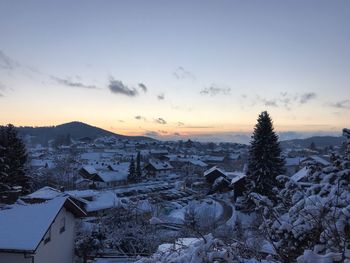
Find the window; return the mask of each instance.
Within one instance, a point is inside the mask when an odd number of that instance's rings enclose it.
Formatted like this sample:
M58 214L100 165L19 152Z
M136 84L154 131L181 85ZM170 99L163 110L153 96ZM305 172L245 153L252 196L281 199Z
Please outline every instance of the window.
M62 218L60 222L60 233L64 232L65 230L65 225L66 221L65 223L65 218Z
M46 235L44 240L44 244L48 244L46 243L50 242L51 238L51 227L50 227Z

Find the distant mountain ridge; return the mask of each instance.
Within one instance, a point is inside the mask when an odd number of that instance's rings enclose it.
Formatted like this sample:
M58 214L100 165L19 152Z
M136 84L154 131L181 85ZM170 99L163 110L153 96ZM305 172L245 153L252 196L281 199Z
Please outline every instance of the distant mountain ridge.
M129 136L117 134L82 122L75 121L55 126L37 127L23 126L17 127L18 133L22 136L30 136L34 138L34 142L44 144L51 140L55 139L57 136L64 135L70 135L72 139L78 139L86 137L89 137L93 139L100 137L107 136L113 136L119 139L140 140L154 140L148 137L142 136Z
M338 136L316 136L312 137L303 139L297 139L281 141L280 144L283 148L286 148L294 146L295 147L301 147L306 148L310 146L312 142L313 143L318 147L325 148L323 147L336 146L341 146L344 141L345 143L345 137L341 136L337 137Z

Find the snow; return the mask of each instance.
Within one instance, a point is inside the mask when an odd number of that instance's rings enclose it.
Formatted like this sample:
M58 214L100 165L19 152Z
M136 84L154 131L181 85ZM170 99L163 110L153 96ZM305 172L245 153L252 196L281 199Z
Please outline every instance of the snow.
M83 198L92 197L98 195L99 193L98 191L89 189L90 190L78 190L66 191L65 193L73 197L79 198Z
M301 160L301 158L299 157L294 157L292 158L286 158L285 161L286 164L284 165L289 166L296 166L300 164Z
M59 197L45 203L29 205L13 205L12 208L0 211L0 249L28 251L34 251L41 241L49 227L64 204L67 198L68 197Z
M122 171L118 172L114 171L99 171L98 174L101 179L105 182L107 183L111 182L118 181L126 180L128 176L128 172L126 171Z
M55 168L55 166L52 160L48 160L47 158L47 160L37 159L32 159L30 163L31 166L34 167L44 167L51 168L49 169Z
M88 173L91 175L96 174L97 172L94 166L90 165L87 165L82 168L83 169Z
M24 197L27 199L42 199L49 200L61 195L62 195L62 192L58 190L51 187L46 186Z
M309 172L307 167L303 167L303 168L298 171L298 172L291 176L291 180L295 181L293 182L297 182L299 181L308 175Z
M166 170L173 169L173 166L171 165L167 162L156 160L150 160L149 163L151 165L157 170Z
M333 252L323 255L318 255L313 252L314 251L309 250L305 250L303 255L297 258L297 263L328 263L339 262L342 260L342 256L341 253L333 253Z
M225 174L225 172L215 166L213 166L213 167L205 171L204 170L204 174L205 178L207 176L216 170L223 174Z
M232 178L231 183L232 184L233 184L245 177L246 177L246 174L242 172L230 172L225 174L230 178Z
M99 211L100 210L107 209L120 206L120 200L121 199L117 198L116 194L111 191L107 191L105 192L101 192L97 195L93 197L93 201L88 202L88 203L85 208L87 212Z

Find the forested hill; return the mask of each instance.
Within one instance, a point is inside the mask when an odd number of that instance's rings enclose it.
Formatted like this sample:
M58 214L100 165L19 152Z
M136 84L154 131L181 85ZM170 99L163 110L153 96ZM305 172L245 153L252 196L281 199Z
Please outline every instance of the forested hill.
M69 135L73 139L78 139L88 137L92 139L105 136L114 136L119 139L142 140L152 140L151 138L142 136L127 136L118 134L81 122L73 121L75 122L71 122L55 126L39 127L17 127L18 132L22 136L28 136L28 135L32 137L32 142L38 143L45 144L49 141L54 139L60 136Z

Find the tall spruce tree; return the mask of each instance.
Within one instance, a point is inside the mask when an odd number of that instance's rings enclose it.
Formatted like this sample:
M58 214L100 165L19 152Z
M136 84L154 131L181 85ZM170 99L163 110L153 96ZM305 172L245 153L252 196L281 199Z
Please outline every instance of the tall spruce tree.
M132 157L130 161L129 169L128 174L128 180L132 182L134 182L136 178L134 177L136 177L135 164L133 157Z
M136 174L137 180L141 180L142 176L141 163L141 156L140 152L137 153L136 162Z
M247 192L256 192L260 194L265 195L274 199L273 188L279 185L276 179L277 176L284 173L284 160L281 155L281 149L278 140L278 136L274 131L272 120L267 111L263 111L259 116L257 120L252 137L250 150L249 153L248 174L248 178L251 185Z
M29 182L29 178L26 176L24 166L27 160L27 156L25 146L21 139L19 138L16 130L13 125L9 124L9 125L0 127L0 182L3 200L7 198L12 194L17 191L19 191L18 194L25 194L29 192L30 188ZM18 188L20 185L21 189Z

